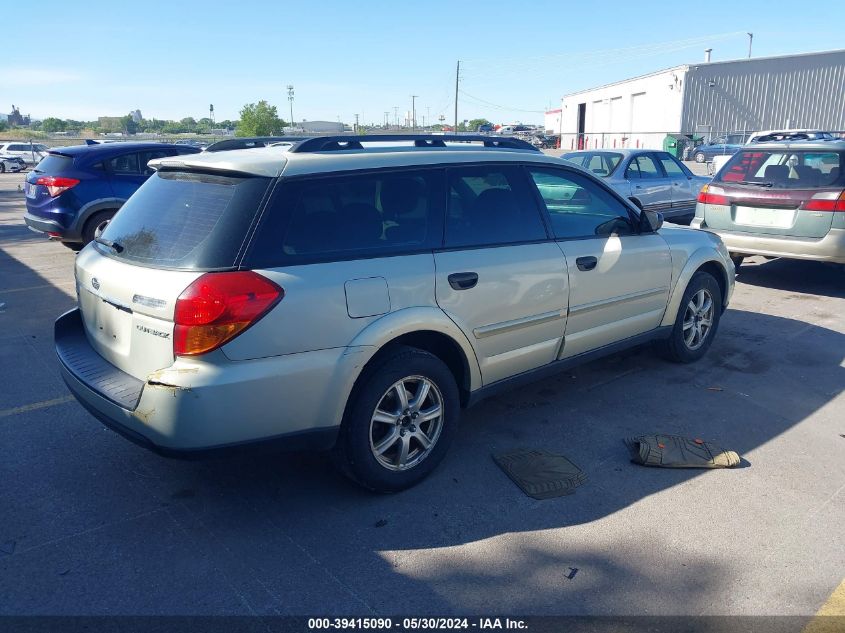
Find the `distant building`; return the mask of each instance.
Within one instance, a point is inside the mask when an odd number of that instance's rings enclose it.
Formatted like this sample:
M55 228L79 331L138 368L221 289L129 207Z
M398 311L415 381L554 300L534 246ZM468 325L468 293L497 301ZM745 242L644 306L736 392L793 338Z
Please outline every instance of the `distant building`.
M545 129L548 134L562 134L561 147L565 149L604 147L638 147L661 148L668 132L713 137L729 132L784 128L808 128L835 131L845 130L845 109L843 105L843 86L845 82L845 49L826 52L736 60L683 65L563 96L560 108L546 112Z
M123 128L122 117L98 117L98 127L105 132L122 132Z
M29 126L31 122L30 115L21 116L20 110L14 105L12 105L12 112L7 116L7 120L10 126L14 127Z
M344 124L339 122L327 121L303 121L300 123L295 124L295 129L310 133L340 133L344 132Z

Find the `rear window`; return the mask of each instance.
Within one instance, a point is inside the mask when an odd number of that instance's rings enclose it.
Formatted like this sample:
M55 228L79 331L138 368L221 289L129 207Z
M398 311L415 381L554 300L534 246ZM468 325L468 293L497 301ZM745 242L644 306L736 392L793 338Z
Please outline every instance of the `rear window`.
M742 151L734 155L717 175L714 180L718 182L762 186L777 189L811 189L841 185L843 170L843 153L834 151L812 150L792 150L786 148L782 150L764 150Z
M270 182L270 178L228 176L189 172L162 171L153 176L132 195L105 229L101 238L117 244L116 250L97 243L99 251L117 259L159 267L186 269L220 269L234 266L246 235Z
M71 157L57 154L49 154L37 164L34 170L36 173L55 174L65 171L71 168L73 163L73 158Z

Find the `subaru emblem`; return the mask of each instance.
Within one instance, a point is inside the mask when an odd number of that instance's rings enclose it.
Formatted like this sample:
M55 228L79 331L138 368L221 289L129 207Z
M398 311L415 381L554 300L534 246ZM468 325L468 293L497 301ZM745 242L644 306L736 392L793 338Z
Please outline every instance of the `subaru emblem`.
M93 287L95 290L99 290L100 286L100 284L97 278L92 278L91 282Z

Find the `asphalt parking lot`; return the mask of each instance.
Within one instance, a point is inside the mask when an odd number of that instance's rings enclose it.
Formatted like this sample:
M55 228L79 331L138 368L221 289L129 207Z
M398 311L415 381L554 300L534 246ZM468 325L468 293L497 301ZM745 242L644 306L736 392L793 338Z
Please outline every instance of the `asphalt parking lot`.
M52 345L52 321L74 304L73 252L24 228L22 175L0 174L0 515L0 614L307 614L332 615L494 613L539 614L676 614L813 615L845 577L845 273L817 263L752 258L742 269L732 303L709 355L696 365L669 365L644 348L599 361L485 402L466 412L452 451L434 475L414 489L395 496L370 496L335 474L323 454L288 454L199 462L169 461L140 449L100 425L72 399L61 380ZM630 464L622 439L657 431L707 438L741 453L746 468L706 471L650 469ZM562 453L585 470L589 480L573 495L541 502L525 497L495 465L490 454L516 447L537 447Z

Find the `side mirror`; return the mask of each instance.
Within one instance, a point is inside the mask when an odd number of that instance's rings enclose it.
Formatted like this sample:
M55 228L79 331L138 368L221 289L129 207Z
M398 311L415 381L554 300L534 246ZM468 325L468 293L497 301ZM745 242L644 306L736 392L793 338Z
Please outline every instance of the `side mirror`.
M641 233L649 233L658 231L663 225L664 219L663 214L658 212L642 210L640 213L639 229Z

